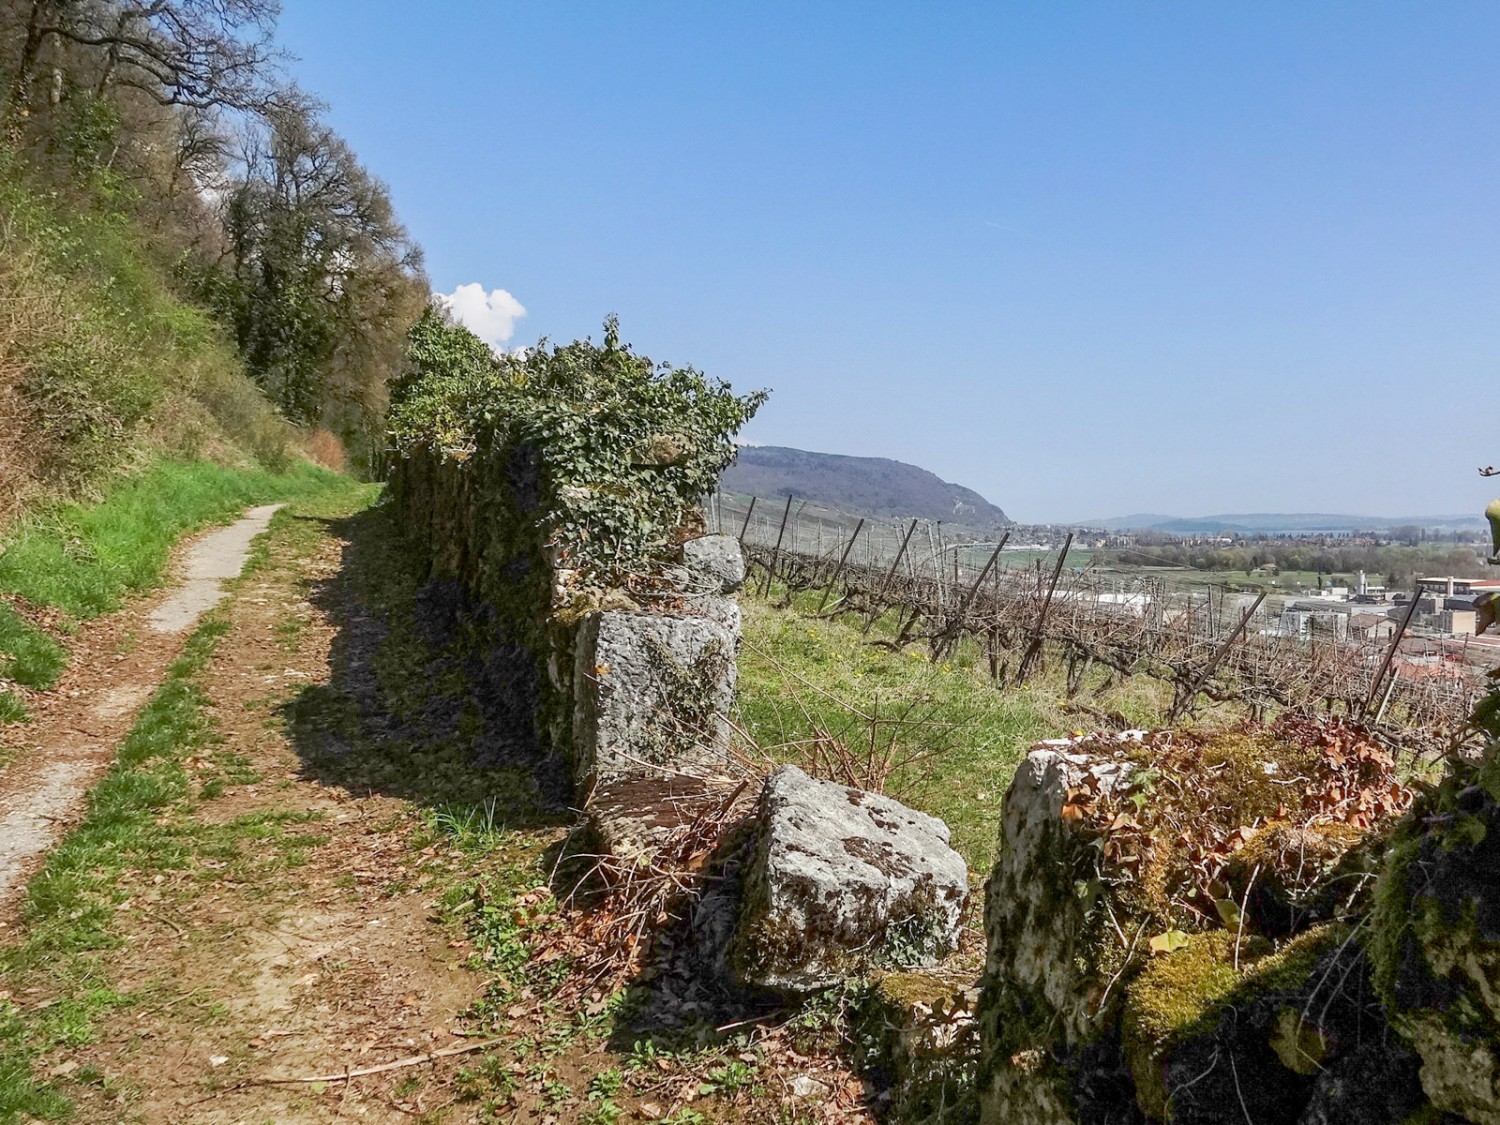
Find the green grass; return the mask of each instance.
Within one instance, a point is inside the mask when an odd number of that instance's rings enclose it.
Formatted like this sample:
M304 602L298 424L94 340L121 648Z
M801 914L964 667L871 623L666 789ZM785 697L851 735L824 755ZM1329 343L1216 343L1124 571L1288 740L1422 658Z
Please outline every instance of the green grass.
M63 646L45 632L24 619L7 604L0 602L0 679L8 679L28 687L43 689L52 686L66 665L67 654ZM5 718L4 710L0 707L0 718Z
M890 772L884 791L916 808L942 818L952 830L952 842L974 871L987 871L993 862L1001 801L1019 762L1035 741L1120 722L1145 728L1161 725L1171 688L1141 675L1119 682L1097 667L1088 675L1076 700L1067 699L1062 665L1053 659L1023 687L998 689L990 679L984 652L967 636L946 661L933 665L925 644L911 644L898 654L873 642L891 639L894 622L882 619L866 637L854 617L815 618L821 592L799 594L788 607L779 585L769 600L742 594L744 645L739 658L737 706L742 730L775 760L806 765L810 743L818 729L836 737L856 758L869 759L873 725L877 760L908 761ZM1114 723L1102 724L1099 712L1112 713Z
M30 974L43 972L52 984L64 983L63 995L47 1008L23 1011L10 999L0 1003L0 1122L25 1114L47 1121L67 1116L68 1101L50 1085L32 1077L30 1060L53 1047L89 1042L94 1017L129 1000L103 984L95 955L119 944L112 925L119 899L127 893L119 887L120 874L149 856L155 866L183 866L188 850L162 822L161 811L188 793L188 775L182 760L211 739L212 731L203 713L205 698L194 679L229 626L217 615L199 627L121 746L116 763L90 795L84 823L50 854L45 866L29 885L23 911L27 938L0 953L0 976L13 993Z
M0 723L24 721L28 716L28 711L24 702L21 698L11 691L0 690Z
M806 742L817 727L841 739L855 754L868 751L872 723L855 715L851 708L884 719L874 738L894 759L921 756L892 774L886 790L915 807L943 818L953 832L953 843L974 870L987 870L992 861L999 804L1016 766L1031 743L1066 732L1068 722L1049 686L1000 692L975 664L983 654L964 644L947 663L932 665L924 647L912 646L900 654L869 644L852 619L816 620L746 596L744 603L744 644L739 663L738 707L746 732L777 759L796 762L804 758ZM897 725L893 720L910 706L907 722Z
M56 607L86 619L117 608L127 595L150 588L159 581L174 543L184 534L232 518L248 505L299 496L326 489L338 479L337 475L305 463L284 473L227 468L208 462L161 462L115 486L100 503L88 506L65 503L27 521L9 537L0 558L0 590L15 593L36 604Z
M97 505L62 504L35 515L14 528L0 547L0 591L17 594L34 605L57 608L84 620L117 608L127 596L152 588L160 581L172 548L182 535L232 518L250 504L302 496L332 488L345 478L305 463L279 474L257 469L233 469L207 462L160 462L135 476L122 479ZM0 602L0 678L42 690L53 686L68 663L65 646Z

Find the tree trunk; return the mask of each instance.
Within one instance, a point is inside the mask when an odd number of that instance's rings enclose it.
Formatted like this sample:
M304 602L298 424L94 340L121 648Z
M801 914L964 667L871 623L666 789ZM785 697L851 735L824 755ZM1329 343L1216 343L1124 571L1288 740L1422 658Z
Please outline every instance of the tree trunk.
M27 31L9 94L6 114L11 130L17 130L22 116L44 37L43 28L44 24L43 17L48 0L33 0L27 22Z

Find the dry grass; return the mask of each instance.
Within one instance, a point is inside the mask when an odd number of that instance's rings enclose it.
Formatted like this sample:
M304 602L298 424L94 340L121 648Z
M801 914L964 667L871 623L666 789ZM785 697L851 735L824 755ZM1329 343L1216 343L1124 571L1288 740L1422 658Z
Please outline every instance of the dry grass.
M205 312L175 296L139 234L123 216L71 209L56 197L33 191L8 167L0 166L0 528L44 500L92 498L116 468L156 458L205 459L241 467L285 468L295 434L245 374L231 346Z
M346 450L342 442L327 428L318 428L305 436L302 443L303 452L315 463L336 472L345 472L347 460Z

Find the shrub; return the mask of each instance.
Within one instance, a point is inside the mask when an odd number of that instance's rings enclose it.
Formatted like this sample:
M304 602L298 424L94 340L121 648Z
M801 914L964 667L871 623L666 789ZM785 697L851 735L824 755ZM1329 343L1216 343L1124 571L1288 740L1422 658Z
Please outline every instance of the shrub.
M424 456L483 490L486 471L500 469L532 529L545 537L562 564L618 578L667 546L692 506L710 491L734 455L733 435L750 419L766 397L764 391L737 397L726 384L692 369L656 363L620 343L615 319L605 321L603 346L584 340L556 347L543 342L524 356L494 356L477 338L430 307L410 333L409 372L397 386L391 413L391 437L399 459Z

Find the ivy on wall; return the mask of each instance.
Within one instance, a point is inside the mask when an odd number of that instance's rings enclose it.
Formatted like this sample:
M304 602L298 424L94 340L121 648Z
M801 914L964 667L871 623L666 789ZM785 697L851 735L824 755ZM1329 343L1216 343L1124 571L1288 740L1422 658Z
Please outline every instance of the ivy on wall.
M710 491L735 454L734 436L767 398L764 391L737 396L727 384L693 369L655 362L620 343L615 318L606 319L602 346L587 339L564 345L541 344L522 355L494 355L478 338L431 306L409 333L408 371L396 388L390 416L391 440L399 462L420 455L435 461L444 473L467 474L481 490L504 479L506 491L535 494L495 499L523 513L565 566L589 571L605 582L638 568L668 546L698 500ZM518 456L535 465L535 481L520 484L514 466Z

